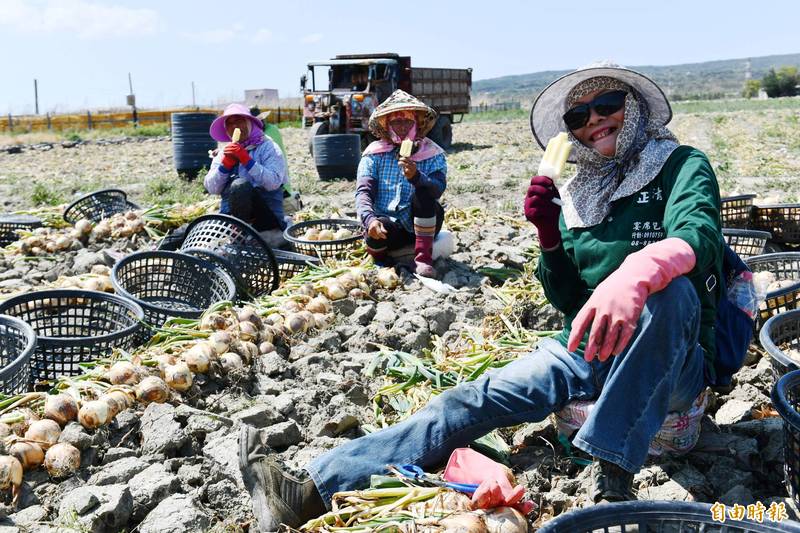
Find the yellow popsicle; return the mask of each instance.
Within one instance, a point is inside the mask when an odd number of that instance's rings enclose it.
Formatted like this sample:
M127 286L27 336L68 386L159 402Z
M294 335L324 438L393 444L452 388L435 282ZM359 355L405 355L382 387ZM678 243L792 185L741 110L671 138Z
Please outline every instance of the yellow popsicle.
M413 142L409 139L404 139L401 143L399 154L402 157L408 157L412 154Z
M235 142L239 142L241 135L241 131L239 128L235 128L232 137L232 142L237 143Z
M568 134L561 132L550 140L546 146L545 153L540 163L538 170L538 175L548 176L555 181L559 179L561 175L572 148L572 144L568 139ZM554 197L552 202L558 205L563 205L560 199Z

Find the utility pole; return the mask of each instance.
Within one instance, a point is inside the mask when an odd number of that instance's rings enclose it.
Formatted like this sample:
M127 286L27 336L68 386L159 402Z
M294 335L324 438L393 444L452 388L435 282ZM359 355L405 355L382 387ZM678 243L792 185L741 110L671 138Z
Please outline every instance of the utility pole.
M136 106L135 99L135 95L133 91L131 74L128 72L129 86L130 93L127 98L127 103L132 106L132 115L134 127L138 127L138 119Z
M196 107L195 93L195 85L194 81L191 82L192 92L192 106L195 107Z
M37 79L34 79L34 86L35 106L35 114L38 115L39 113L38 92L38 83Z

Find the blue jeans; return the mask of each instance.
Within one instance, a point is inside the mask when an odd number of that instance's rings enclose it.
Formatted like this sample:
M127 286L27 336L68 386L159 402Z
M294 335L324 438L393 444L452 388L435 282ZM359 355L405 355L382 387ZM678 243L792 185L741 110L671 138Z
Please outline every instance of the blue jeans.
M543 339L535 351L472 382L462 384L436 397L425 407L401 423L346 443L319 457L306 467L327 505L334 492L363 488L369 484L370 475L383 473L386 464L415 464L428 468L443 464L455 448L463 447L496 428L540 421L574 400L596 400L595 407L574 438L574 444L591 455L614 463L631 472L637 472L646 459L649 444L669 412L687 409L704 387L704 357L698 341L700 318L700 302L693 287L686 277L675 278L664 290L648 297L633 338L624 352L601 363L596 359L588 363L553 339Z

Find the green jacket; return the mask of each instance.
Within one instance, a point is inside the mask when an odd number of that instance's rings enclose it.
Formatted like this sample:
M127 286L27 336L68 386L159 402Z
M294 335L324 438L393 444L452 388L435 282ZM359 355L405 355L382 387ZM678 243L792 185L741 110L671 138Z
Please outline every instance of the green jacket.
M560 226L563 245L552 251L542 252L536 273L550 302L565 315L565 327L557 338L565 347L574 317L588 299L595 287L620 266L625 257L651 243L669 237L678 237L687 242L695 252L696 266L687 276L694 286L701 303L701 325L699 341L704 350L708 375L714 377L713 363L716 356L714 325L720 290L723 251L720 222L720 194L715 174L705 154L689 146L680 146L671 155L657 177L637 193L613 202L608 216L599 224L586 228L567 229L562 214ZM588 330L578 351L582 354L588 335Z

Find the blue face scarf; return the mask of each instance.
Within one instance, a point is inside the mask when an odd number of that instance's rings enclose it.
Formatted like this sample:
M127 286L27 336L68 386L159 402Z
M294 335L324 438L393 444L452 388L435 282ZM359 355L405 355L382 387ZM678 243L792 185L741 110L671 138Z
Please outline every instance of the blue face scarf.
M603 221L608 214L613 201L638 192L656 177L674 149L679 146L677 139L666 127L656 125L650 122L648 109L645 100L639 96L633 88L618 80L607 77L596 77L581 82L571 90L566 100L567 109L573 106L577 100L592 92L608 90L624 90L629 93L626 98L623 124L616 139L616 155L608 157L580 143L570 132L569 136L574 145L573 154L577 164L577 173L559 189L564 202L563 211L568 229L594 226Z

